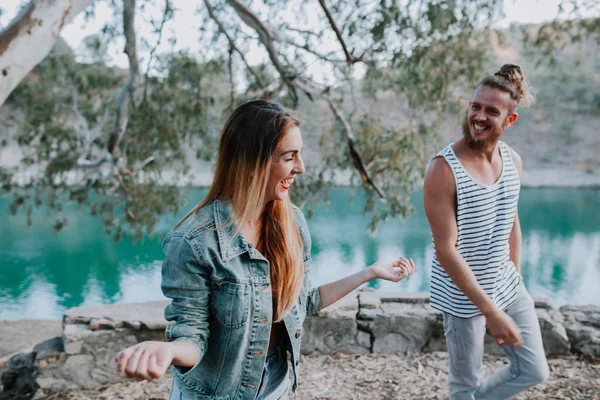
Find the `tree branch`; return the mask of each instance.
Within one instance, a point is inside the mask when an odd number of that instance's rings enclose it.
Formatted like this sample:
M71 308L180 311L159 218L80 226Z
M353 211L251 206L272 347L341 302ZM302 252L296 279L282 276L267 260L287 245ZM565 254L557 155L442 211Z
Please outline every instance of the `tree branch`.
M108 142L108 151L113 157L118 158L119 148L120 143L125 133L128 121L128 110L129 102L133 100L133 94L135 87L135 83L139 70L136 47L136 38L134 25L134 21L136 5L136 0L124 0L123 22L124 32L126 43L124 52L128 55L130 68L129 75L129 79L121 89L117 97L116 106L116 114L112 132Z
M328 104L337 119L342 125L353 166L357 169L364 183L373 188L381 200L385 200L386 196L382 189L374 182L366 168L359 151L358 150L355 145L355 137L350 123L345 117L340 109L334 102L328 94L329 88L320 91L303 82L298 79L294 83L302 90L308 94L317 96L323 98Z
M159 36L158 37L157 42L150 52L148 63L145 75L144 89L143 96L143 100L145 103L147 96L148 77L151 66L155 52L159 46L161 42L163 29L166 22L169 18L170 13L172 10L170 3L170 0L165 0L165 7L163 17L160 24L158 32Z
M229 82L230 84L230 104L229 108L232 112L235 105L235 86L233 74L233 58L234 50L231 46L229 50L228 63Z
M99 137L108 119L108 107L105 111L102 121L97 124L93 129L90 129L87 119L80 113L78 106L78 93L76 88L73 88L73 102L69 109L77 118L82 129L81 130L77 129L83 138L83 149L80 156L77 159L75 163L78 167L96 167L104 163L112 160L112 155L107 152L104 156L94 160L90 160L86 158L88 155L91 145L96 138Z
M260 41L264 46L272 63L291 92L292 97L297 99L296 88L292 82L297 77L283 66L280 61L274 43L279 40L279 38L274 31L264 24L262 22L251 10L238 0L226 0L234 9L244 23L257 32Z
M331 109L338 120L342 124L344 128L346 139L353 165L358 171L363 181L364 182L373 188L381 200L385 200L385 195L380 187L372 180L362 160L360 153L354 144L355 140L353 132L350 124L342 114L340 109L335 104L331 98L327 95L321 95L328 103Z
M326 15L326 16L340 43L345 54L348 64L352 65L358 62L362 62L364 54L357 58L354 57L348 50L344 40L340 31L336 24L334 19L326 5L324 0L319 0L319 2Z
M331 63L346 63L346 60L340 59L333 59L329 58L329 56L336 53L336 51L333 51L325 55L321 54L316 51L309 48L307 44L303 45L298 44L294 42L294 41L290 39L285 39L285 43L314 55L320 59Z
M210 17L216 23L219 30L227 39L230 45L240 56L246 67L255 79L260 88L264 90L265 87L260 77L248 63L243 53L239 49L236 45L232 38L230 37L225 28L214 12L214 9L208 0L203 0L206 6Z
M363 181L374 189L378 195L380 199L385 200L385 195L379 186L373 181L364 165L360 155L354 144L355 140L353 132L350 124L332 100L327 93L329 89L321 90L315 88L310 84L304 83L296 73L290 76L279 61L274 42L279 39L266 25L262 23L255 14L237 0L227 0L246 24L257 32L261 41L265 47L272 63L288 86L294 89L294 94L296 88L303 90L309 97L316 96L321 97L327 101L335 116L343 125L347 143L353 164L358 171Z
M48 55L56 42L63 27L73 19L79 13L92 4L95 0L57 0L49 1L31 0L18 14L9 25L0 31L0 106L4 103L10 94L32 69ZM35 48L35 51L27 50Z

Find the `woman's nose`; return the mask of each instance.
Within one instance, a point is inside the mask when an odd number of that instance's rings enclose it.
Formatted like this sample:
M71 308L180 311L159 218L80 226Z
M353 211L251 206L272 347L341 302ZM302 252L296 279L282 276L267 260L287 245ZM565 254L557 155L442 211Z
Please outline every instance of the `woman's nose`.
M301 157L299 155L297 162L296 167L295 165L294 172L297 174L303 174L305 171L305 169L303 161Z

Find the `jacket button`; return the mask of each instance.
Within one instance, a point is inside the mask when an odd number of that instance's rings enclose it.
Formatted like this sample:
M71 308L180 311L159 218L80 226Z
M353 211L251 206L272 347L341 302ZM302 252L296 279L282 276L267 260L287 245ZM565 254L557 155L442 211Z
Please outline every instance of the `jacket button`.
M300 330L299 332L298 330L295 335L295 338L298 338L296 339L300 338L301 334Z

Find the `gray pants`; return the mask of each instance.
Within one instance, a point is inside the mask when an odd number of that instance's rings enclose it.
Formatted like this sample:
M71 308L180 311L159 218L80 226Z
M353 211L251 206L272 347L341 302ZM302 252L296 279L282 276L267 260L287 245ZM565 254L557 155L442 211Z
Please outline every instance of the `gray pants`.
M509 360L510 364L498 370L481 382L480 377L482 365L482 357L484 349L484 337L486 333L486 319L482 316L466 319L456 317L444 313L444 328L449 356L449 384L450 398L454 400L473 399L507 399L528 388L546 380L550 374L544 351L540 328L533 301L522 282L521 281L517 298L514 303L507 308L506 312L515 322L521 331L524 343L521 347L502 346Z

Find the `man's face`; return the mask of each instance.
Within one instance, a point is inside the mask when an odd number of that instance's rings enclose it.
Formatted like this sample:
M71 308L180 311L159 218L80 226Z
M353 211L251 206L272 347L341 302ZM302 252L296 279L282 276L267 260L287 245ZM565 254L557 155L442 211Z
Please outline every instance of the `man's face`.
M472 99L470 103L467 115L463 123L463 135L468 145L474 148L484 148L490 145L494 145L500 138L505 128L514 122L517 117L517 113L511 113L512 100L509 93L504 91L486 86L479 86L475 91Z

